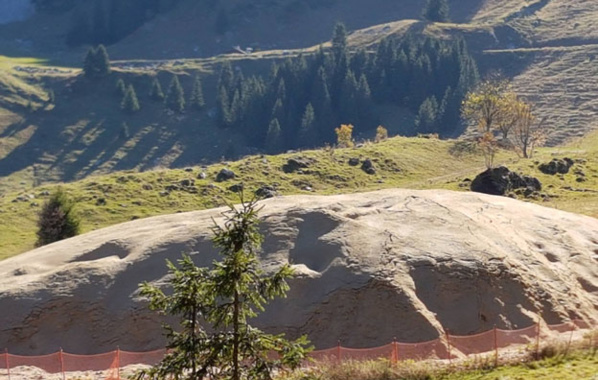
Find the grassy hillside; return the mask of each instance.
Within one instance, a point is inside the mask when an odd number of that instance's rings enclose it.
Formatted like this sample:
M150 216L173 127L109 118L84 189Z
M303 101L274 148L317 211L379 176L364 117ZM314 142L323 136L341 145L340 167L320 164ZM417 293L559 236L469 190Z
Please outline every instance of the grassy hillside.
M351 363L338 366L336 365L313 369L310 376L298 371L294 374L284 377L287 380L305 380L309 379L332 380L358 379L363 380L414 380L418 379L437 380L520 380L534 379L543 380L590 380L595 379L598 366L598 357L595 350L586 350L567 355L560 354L543 360L521 363L493 368L492 364L486 363L485 369L477 370L468 370L467 367L484 367L483 360L469 362L447 369L435 369L430 363L404 362L392 369L385 361L362 363Z
M326 149L285 154L276 156L250 156L239 161L185 169L138 172L118 172L102 176L93 176L77 182L62 184L64 188L77 202L84 232L137 218L220 206L226 201L234 201L239 198L229 187L243 182L246 192L251 192L263 186L272 186L280 195L299 194L331 194L366 191L395 187L418 189L440 188L467 191L466 178L473 179L475 175L483 170L483 157L476 153L455 154L455 141L444 141L432 139L395 137L377 144L369 143L357 148L345 149ZM503 163L513 170L535 176L543 183L547 197L529 200L547 206L598 217L598 133L565 147L540 149L533 160L520 159L512 152L501 152L495 163ZM47 185L4 194L0 199L0 258L6 258L32 248L35 240L36 215L48 192L52 192L58 185ZM578 161L568 175L556 176L543 175L537 168L538 163L550 161L554 157L569 157ZM283 167L289 158L299 157L308 162L310 166L301 172L285 173ZM360 167L347 164L350 158L371 159L378 172L374 175L367 175ZM237 178L224 182L216 182L216 177L221 168L231 168L236 174ZM586 182L577 182L581 171ZM197 178L205 173L205 179Z

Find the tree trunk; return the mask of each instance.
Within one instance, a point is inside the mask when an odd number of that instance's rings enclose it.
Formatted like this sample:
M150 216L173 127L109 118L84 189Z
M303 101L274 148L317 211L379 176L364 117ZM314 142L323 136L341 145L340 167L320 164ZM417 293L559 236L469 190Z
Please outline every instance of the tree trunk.
M239 373L239 295L237 290L235 289L234 295L233 314L233 380L240 380Z

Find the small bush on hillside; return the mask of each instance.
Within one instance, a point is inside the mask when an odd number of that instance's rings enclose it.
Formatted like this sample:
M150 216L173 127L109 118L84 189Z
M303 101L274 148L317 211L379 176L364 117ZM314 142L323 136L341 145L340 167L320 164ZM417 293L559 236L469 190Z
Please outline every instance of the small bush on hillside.
M71 237L78 235L80 231L80 222L73 213L74 203L60 188L43 206L39 214L37 235L38 239L36 243L38 247Z
M353 147L354 145L352 138L353 125L349 124L345 126L344 124L337 128L335 130L337 137L337 143L338 147L343 148Z
M381 125L377 127L376 131L375 142L380 142L386 140L388 137L388 130L384 127Z

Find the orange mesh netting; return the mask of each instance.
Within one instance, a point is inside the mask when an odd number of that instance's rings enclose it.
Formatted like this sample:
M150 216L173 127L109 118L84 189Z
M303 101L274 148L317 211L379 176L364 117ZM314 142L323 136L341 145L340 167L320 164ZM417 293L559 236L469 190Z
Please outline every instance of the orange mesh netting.
M337 347L321 350L313 351L308 355L311 360L318 362L326 362L339 361L339 351Z
M393 360L394 356L394 344L393 343L387 345L379 347L362 349L348 348L340 347L340 357L342 361L356 361L371 360L384 359Z
M438 359L447 359L449 358L447 346L440 339L436 339L431 341L419 343L397 343L397 354L398 360L415 360Z
M494 330L490 330L476 335L466 336L458 336L448 335L448 338L451 345L462 353L466 355L478 354L493 351L495 348Z
M309 353L305 366L309 366L316 362L327 362L338 363L342 361L387 359L392 363L403 360L447 359L457 357L459 352L465 355L475 355L495 351L497 363L500 355L498 349L519 345L527 345L539 347L542 339L550 338L551 334L568 334L569 345L574 335L581 337L584 333L583 329L591 328L590 322L575 320L570 322L540 327L540 336L538 336L538 324L517 330L507 330L495 329L471 336L456 336L447 334L448 345L441 339L418 343L399 343L395 342L379 347L358 349L339 346ZM133 365L141 365L150 366L155 365L162 360L167 351L163 349L147 352L131 352L118 350L98 355L78 355L59 352L53 354L40 356L23 356L4 353L0 354L0 379L8 379L11 375L14 379L31 378L48 380L61 379L67 372L94 372L93 379L112 380L121 380L121 368ZM66 376L67 379L80 374ZM83 378L90 376L86 373Z
M525 328L517 330L507 330L497 329L496 338L497 348L504 348L508 347L512 345L525 345L533 343L536 341L538 332L538 325L532 325L532 326Z
M577 326L572 322L566 322L564 323L551 325L547 325L548 330L552 332L561 333L571 332L571 331L576 329Z
M8 354L8 362L12 373L16 373L19 367L35 367L49 374L57 374L62 372L61 353L57 353L40 356L24 356Z
M64 367L66 372L89 371L106 371L112 368L117 358L117 351L108 352L108 353L93 355L79 355L63 353Z
M583 320L574 320L573 323L578 327L576 328L583 329L590 329L591 327L591 325L587 322Z
M153 351L140 353L134 352L120 351L120 367L125 367L131 365L145 365L152 366L158 364L164 357L166 353L166 349L161 349Z

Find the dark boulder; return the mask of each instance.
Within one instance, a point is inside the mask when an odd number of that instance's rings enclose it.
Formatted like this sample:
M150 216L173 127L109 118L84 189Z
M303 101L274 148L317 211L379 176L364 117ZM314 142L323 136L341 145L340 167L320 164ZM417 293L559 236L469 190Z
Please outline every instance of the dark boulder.
M226 180L234 179L235 177L235 173L231 170L224 168L217 174L216 181L219 182L228 181Z
M371 175L376 174L376 170L371 160L369 158L365 160L362 163L361 169L366 172L366 173Z
M240 184L231 185L233 186L228 187L228 190L235 193L239 193L243 191L244 187L243 183L238 183Z
M530 194L536 191L539 191L543 188L540 182L537 178L521 175L511 171L507 168L503 166L497 168L489 169L479 174L471 183L470 189L475 192L483 193L493 195L504 195L511 191L518 189L525 189Z
M259 188L255 191L255 195L261 198L272 198L278 195L278 194L275 188L271 186L266 185Z
M352 166L358 166L360 161L359 160L358 158L350 158L348 162L349 165Z
M285 173L292 173L302 169L308 168L314 161L313 159L301 157L295 157L287 159L287 162L282 168Z
M548 163L544 163L539 165L539 169L542 173L550 175L561 174L567 174L570 168L574 165L574 161L570 158L558 159L555 158Z

